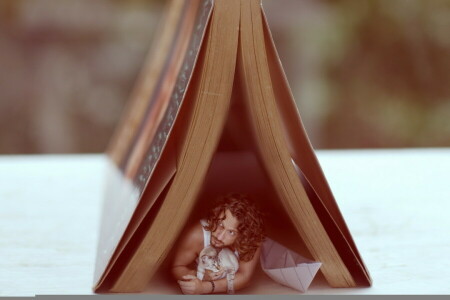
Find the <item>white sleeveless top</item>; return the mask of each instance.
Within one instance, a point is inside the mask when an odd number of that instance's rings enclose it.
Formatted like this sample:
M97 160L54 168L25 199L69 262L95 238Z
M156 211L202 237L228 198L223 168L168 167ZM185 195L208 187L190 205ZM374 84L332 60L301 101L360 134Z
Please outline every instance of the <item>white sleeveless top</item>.
M206 220L205 219L201 219L200 222L202 226L204 241L204 247L206 247L210 245L211 236L211 232L205 229L206 226L208 226L208 224ZM239 259L239 253L236 249L234 252L237 258Z

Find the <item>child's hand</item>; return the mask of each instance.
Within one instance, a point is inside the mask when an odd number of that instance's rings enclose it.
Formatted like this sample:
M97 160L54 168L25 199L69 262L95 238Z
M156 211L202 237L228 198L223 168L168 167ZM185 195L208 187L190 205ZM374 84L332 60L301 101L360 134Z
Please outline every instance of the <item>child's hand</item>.
M177 281L183 294L201 294L205 293L202 283L196 276L190 275L184 275L181 280Z
M220 270L217 272L212 272L210 275L211 280L216 280L220 278L224 273L224 270L220 269L222 270Z

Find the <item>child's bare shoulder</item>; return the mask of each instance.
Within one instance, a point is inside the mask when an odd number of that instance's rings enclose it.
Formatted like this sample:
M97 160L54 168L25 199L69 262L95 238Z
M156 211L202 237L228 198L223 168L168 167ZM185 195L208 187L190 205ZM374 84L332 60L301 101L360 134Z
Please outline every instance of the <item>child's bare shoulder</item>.
M203 247L203 231L201 223L197 223L192 225L186 230L181 234L185 235L183 237L183 244L186 244L190 246L190 247L197 248L201 250Z

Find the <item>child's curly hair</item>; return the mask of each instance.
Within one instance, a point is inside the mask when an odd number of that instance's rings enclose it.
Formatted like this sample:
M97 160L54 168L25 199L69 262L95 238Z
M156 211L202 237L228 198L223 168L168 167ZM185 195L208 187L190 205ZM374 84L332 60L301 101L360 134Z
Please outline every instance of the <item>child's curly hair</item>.
M250 200L248 195L243 194L233 193L221 197L216 201L216 205L209 213L207 217L208 225L204 228L207 230L213 232L217 229L219 222L225 218L225 211L228 209L239 222L238 228L238 236L234 244L235 248L239 253L240 260L245 261L250 261L253 257L257 249L264 239L264 231L263 218L261 213L257 208L255 204Z

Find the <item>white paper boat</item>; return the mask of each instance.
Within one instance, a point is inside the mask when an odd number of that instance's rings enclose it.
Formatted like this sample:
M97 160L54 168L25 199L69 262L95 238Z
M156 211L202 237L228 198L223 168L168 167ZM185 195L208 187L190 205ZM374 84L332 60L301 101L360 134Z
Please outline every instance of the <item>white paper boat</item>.
M308 288L321 265L321 262L315 262L306 258L274 241L268 238L267 237L262 246L262 250L260 258L261 266L266 274L275 281L281 284L292 288L304 293Z

